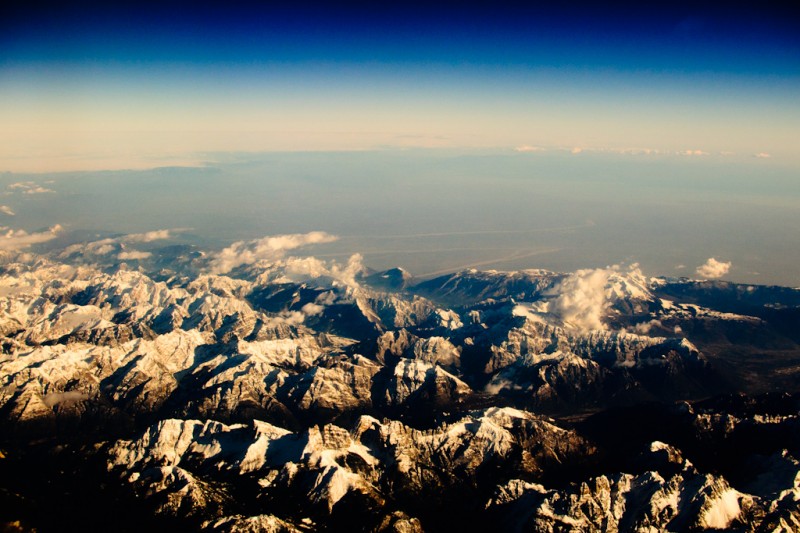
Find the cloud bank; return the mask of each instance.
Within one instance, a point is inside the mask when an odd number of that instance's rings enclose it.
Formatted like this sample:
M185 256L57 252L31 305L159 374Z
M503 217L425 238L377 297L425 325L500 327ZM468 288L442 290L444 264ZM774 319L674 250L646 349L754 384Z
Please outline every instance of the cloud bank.
M707 260L703 265L699 266L696 270L697 275L704 279L717 279L727 274L731 268L732 262L721 262L712 257Z
M162 240L170 238L171 234L169 229L163 229L137 234L130 234L123 237L120 240L124 242L143 242L145 243L157 240Z
M153 253L133 250L131 251L124 251L119 253L117 257L121 260L137 260L146 259L152 256Z
M55 191L41 186L32 181L26 181L22 182L18 182L9 184L7 188L12 191L20 191L24 194L30 194L55 193Z
M51 193L55 193L55 191L41 186L37 186L24 190L23 193L26 194L36 194Z
M158 240L168 239L172 236L171 232L178 230L161 229L143 233L122 235L121 237L107 238L90 242L71 245L65 248L61 255L63 257L76 253L99 255L105 255L120 251L126 243L149 243ZM150 256L151 254L147 252L140 252L133 250L125 251L123 249L119 255L119 259L142 259Z
M339 238L324 232L316 231L304 234L290 234L266 237L260 239L248 241L239 241L215 254L209 265L210 271L215 274L224 274L239 266L251 264L264 260L276 260L282 258L287 251L310 245L332 242Z
M57 224L46 231L35 233L29 233L24 230L16 230L5 227L0 229L3 233L0 236L0 250L11 251L17 250L28 247L32 245L46 242L56 238L62 227Z

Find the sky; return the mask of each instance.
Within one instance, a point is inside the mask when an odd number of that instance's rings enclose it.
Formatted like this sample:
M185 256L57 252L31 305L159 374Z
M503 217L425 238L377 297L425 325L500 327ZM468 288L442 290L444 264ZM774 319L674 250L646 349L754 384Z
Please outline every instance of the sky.
M64 2L58 6L21 2L0 6L0 195L0 249L66 243L99 235L169 231L170 240L190 240L221 248L237 240L325 230L339 238L308 251L341 260L359 252L372 267L404 266L415 273L431 275L465 267L509 269L539 267L562 270L637 262L652 275L690 275L715 271L742 282L800 285L800 145L800 18L796 9L763 3L727 3L722 7L695 2L572 3L564 7L507 3L315 3L161 2L157 4Z
M135 3L36 5L17 3L3 7L0 22L0 168L12 171L43 171L154 167L159 164L197 164L208 151L362 150L394 148L566 148L629 151L765 154L797 163L800 116L800 20L790 8L729 4L722 9L701 4L659 3L620 5L570 4L568 8L462 3L433 4L385 3L378 5L300 3L295 7L255 6L247 3L165 2L155 5Z

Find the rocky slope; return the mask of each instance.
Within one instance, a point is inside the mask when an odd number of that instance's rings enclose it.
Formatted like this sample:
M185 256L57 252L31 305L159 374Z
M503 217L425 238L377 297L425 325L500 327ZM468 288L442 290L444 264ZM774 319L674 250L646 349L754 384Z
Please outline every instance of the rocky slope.
M790 326L799 292L649 279L637 269L610 268L563 274L532 270L514 273L467 271L419 283L401 269L372 273L355 258L345 265L308 258L279 258L242 264L220 275L217 257L183 249L173 263L156 257L136 270L71 246L68 254L8 254L0 272L0 423L4 436L0 472L7 472L0 498L42 529L52 528L38 513L36 462L56 461L88 485L115 487L113 502L136 498L157 524L216 530L316 530L435 531L503 523L508 530L675 530L721 528L792 530L798 523L798 404L795 396L705 404L694 400L717 393L747 391L725 368L721 346L775 345L791 355L797 346ZM758 432L773 436L769 445L758 445ZM81 460L99 467L81 471Z

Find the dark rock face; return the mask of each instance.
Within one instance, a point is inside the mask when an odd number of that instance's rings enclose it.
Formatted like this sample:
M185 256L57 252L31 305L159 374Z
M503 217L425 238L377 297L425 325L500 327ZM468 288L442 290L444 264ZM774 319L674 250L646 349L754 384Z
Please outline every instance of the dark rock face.
M799 519L800 404L795 394L752 395L775 383L797 385L795 317L798 291L779 288L744 288L730 284L646 279L639 271L597 270L562 275L538 270L513 273L466 271L417 284L402 270L344 275L314 262L320 273L292 279L297 266L283 261L240 267L232 277L187 271L169 274L98 268L42 260L6 265L0 273L0 426L3 432L1 501L16 512L0 518L48 531L58 528L40 510L60 490L58 512L102 529L113 523L114 515L95 505L132 506L148 518L130 521L132 528L293 531L323 530L442 531L465 529L623 531L720 529L796 531ZM736 356L765 371L745 379L731 369ZM88 492L68 490L70 476L76 479ZM757 347L783 358L752 356ZM196 269L202 254L185 263Z

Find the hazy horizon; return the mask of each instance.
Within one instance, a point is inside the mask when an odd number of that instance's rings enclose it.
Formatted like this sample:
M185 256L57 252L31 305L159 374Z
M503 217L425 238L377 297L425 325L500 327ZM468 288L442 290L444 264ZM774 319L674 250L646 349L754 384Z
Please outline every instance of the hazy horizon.
M238 240L323 230L340 238L301 252L340 259L358 252L373 269L402 266L421 276L470 267L503 269L540 268L563 270L638 262L649 275L691 275L710 258L729 265L724 277L743 282L800 285L800 145L800 30L792 8L729 6L724 11L699 5L530 7L461 5L301 6L130 5L84 6L78 3L44 9L19 4L2 8L0 34L0 163L5 250L35 240L53 245L99 234L181 229L170 238L220 248ZM19 237L44 231L57 224L65 228L58 236Z
M97 239L106 235L171 230L169 239L147 244L151 248L177 243L189 243L216 250L234 242L276 235L324 231L338 237L335 242L314 245L294 253L345 261L354 252L363 255L365 265L379 270L399 266L423 277L469 268L508 270L539 268L561 271L637 263L649 275L698 277L695 270L710 257L732 264L724 278L746 283L800 285L796 266L800 258L800 236L789 230L800 222L800 195L793 184L793 171L766 159L725 156L651 156L581 152L454 151L437 150L240 154L217 154L217 162L201 167L173 167L136 171L29 174L6 173L0 176L4 206L15 214L0 213L6 227L33 233L60 224L59 236L40 245L44 248Z

